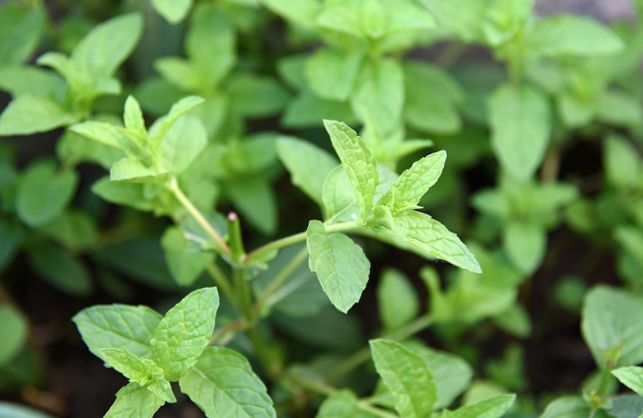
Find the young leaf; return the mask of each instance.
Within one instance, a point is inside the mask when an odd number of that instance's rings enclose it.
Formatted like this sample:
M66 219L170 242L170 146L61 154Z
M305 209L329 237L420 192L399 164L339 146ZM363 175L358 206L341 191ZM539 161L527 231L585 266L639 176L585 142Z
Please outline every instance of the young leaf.
M172 24L176 24L182 21L186 16L192 6L192 0L152 0L152 4L156 11Z
M507 411L515 403L516 396L512 394L510 395L503 395L499 396L473 404L463 406L454 411L448 411L444 416L444 418L500 418L504 416Z
M369 226L368 231L378 238L404 249L413 251L424 257L431 259L436 258L446 261L456 266L475 273L481 273L480 267L475 257L456 235L430 216L420 212L408 210L392 218L390 225L380 226Z
M432 374L423 360L400 344L389 340L379 339L370 341L371 352L377 372L394 397L395 408L402 418L420 418L431 416L437 398L436 389Z
M334 148L338 155L349 179L354 189L355 197L362 216L363 217L368 217L372 210L372 203L379 180L377 164L373 156L361 138L349 127L345 124L341 122L325 120L324 125L329 135Z
M153 393L145 388L135 383L131 383L119 390L116 396L116 400L104 416L104 418L153 418L154 415L165 402Z
M29 95L23 95L12 100L0 116L0 136L19 135L24 135L53 130L53 129L73 124L76 120L76 116L72 115L58 103L48 98Z
M402 69L399 63L390 59L380 59L376 61L367 62L358 76L354 93L351 98L351 105L356 115L368 126L372 126L379 134L386 134L392 131L400 122L404 101L404 78Z
M204 102L203 98L196 96L187 96L173 104L169 112L164 116L155 121L149 130L149 141L154 144L160 144L169 130L176 122L179 118L197 106Z
M133 50L141 36L143 25L142 17L138 14L132 13L113 18L97 26L86 36L82 39L71 54L71 59L82 73L96 80L100 80L109 78Z
M637 393L639 396L643 397L643 367L629 366L631 367L623 367L612 371L611 373L622 383Z
M528 87L515 87L508 85L503 85L492 94L489 104L490 108L490 122L492 129L492 146L501 164L511 175L524 180L530 178L541 163L548 145L551 126L550 114L548 104L542 95Z
M132 96L128 96L125 103L124 113L123 118L123 122L126 128L130 130L139 134L141 138L145 138L147 133L146 130L145 123L140 105L138 101Z
M232 350L221 347L210 347L204 351L199 360L179 381L181 391L189 396L205 413L208 418L224 418L228 417L247 418L275 418L276 414L271 400L263 383L253 372L249 363L242 355Z
M420 201L424 195L438 180L444 167L446 159L446 151L440 151L429 155L417 161L408 169L402 173L396 182L382 198L379 203L380 204L390 207L394 214L410 209L417 209Z
M189 294L168 311L154 331L150 343L154 361L164 370L166 379L170 381L176 381L190 368L195 364L203 351L208 345L214 329L216 313L219 306L219 296L216 288L212 287L197 290Z
M540 20L529 30L525 40L527 50L531 53L546 56L571 55L576 56L587 56L591 57L616 53L623 49L623 41L607 27L596 21L578 16L568 15L559 15Z
M315 272L324 291L337 309L345 313L358 301L368 281L370 269L370 263L364 254L363 250L346 235L339 233L326 234L323 223L317 221L310 221L307 231L307 244L309 255L309 266L311 271Z
M342 101L346 100L349 96L351 92L363 58L361 51L357 50L345 51L328 48L319 48L310 58L307 62L305 71L311 89L319 96L326 99Z
M76 315L73 319L84 341L92 353L106 362L102 352L104 349L117 348L126 350L132 354L144 358L151 358L150 340L154 331L163 317L155 311L144 306L115 305L99 305L84 309Z
M411 320L418 314L419 308L419 304L415 290L409 282L409 279L400 272L392 269L387 269L383 273L377 288L377 295L380 318L386 329L393 329L397 328Z
M177 283L182 286L188 286L194 283L203 272L208 263L213 260L213 254L204 252L195 245L191 245L186 239L181 229L177 227L170 227L164 232L161 242L163 248L165 252L165 258L169 269Z
M296 185L318 204L322 204L322 189L324 181L332 170L338 165L338 161L325 151L303 140L287 137L281 137L277 143L277 149L279 157L291 175L292 183Z
M601 368L617 366L626 366L635 365L643 362L643 322L639 320L643 315L643 299L623 291L604 286L597 286L589 291L586 297L583 309L581 327L584 338L592 353L597 364Z
M102 355L106 360L107 364L129 379L130 381L146 388L166 402L172 403L176 401L169 382L164 379L163 374L163 370L159 367L151 360L138 357L123 349L115 349L109 348L102 350Z
M531 275L541 264L545 255L547 241L546 232L542 226L534 223L524 222L512 222L505 226L503 240L504 249L513 263L517 267L526 275Z

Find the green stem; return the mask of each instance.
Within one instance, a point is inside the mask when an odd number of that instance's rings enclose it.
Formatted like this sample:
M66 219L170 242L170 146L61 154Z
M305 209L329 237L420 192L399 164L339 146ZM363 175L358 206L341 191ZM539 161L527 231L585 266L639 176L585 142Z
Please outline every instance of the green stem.
M232 303L235 304L235 294L233 290L232 286L228 278L218 266L214 260L206 266L206 269L216 285L220 288Z
M168 184L169 188L177 199L204 231L216 244L222 254L229 256L231 252L227 244L206 218L192 203L187 196L183 193L178 184L176 178L172 178Z
M305 260L308 254L307 248L303 248L300 252L298 252L278 274L259 297L256 302L253 309L254 314L258 316L264 307L264 305L275 292Z
M230 244L231 253L232 261L239 265L245 256L245 252L242 239L240 222L238 217L235 212L231 212L228 216L228 236Z
M370 350L367 348L363 348L352 355L329 371L326 376L326 379L331 382L347 373L357 367L370 358ZM427 328L433 323L433 318L428 314L426 314L417 318L413 321L398 329L389 333L383 335L383 338L394 340L404 340Z
M288 236L269 243L249 253L245 259L246 263L248 263L254 260L279 249L297 244L306 240L307 234L305 231ZM328 233L343 232L359 228L362 224L358 221L349 221L351 222L346 222L328 225L325 225L325 232Z

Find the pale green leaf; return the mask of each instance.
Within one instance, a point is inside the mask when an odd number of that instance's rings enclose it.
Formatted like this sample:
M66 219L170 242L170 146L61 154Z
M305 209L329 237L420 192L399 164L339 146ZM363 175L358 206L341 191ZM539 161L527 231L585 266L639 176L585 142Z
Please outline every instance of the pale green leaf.
M234 77L230 82L228 88L230 100L230 107L232 111L244 117L253 118L265 117L277 114L287 105L289 98L288 92L278 83L274 79L267 77L261 77L249 74L241 74Z
M620 382L634 391L640 396L643 397L643 367L632 366L628 367L623 367L612 371L612 374L617 377Z
M626 139L616 135L611 135L606 140L604 146L604 165L605 173L610 184L616 187L635 187L639 184L640 175L643 170L643 165L641 162L641 157L636 148L629 143Z
M290 173L292 182L308 195L308 196L319 204L322 202L322 189L324 181L332 170L338 165L338 161L327 152L303 140L289 137L281 137L278 141L277 146L278 154L280 159Z
M28 329L28 323L21 313L15 309L7 305L0 305L0 340L3 344L0 344L0 367L13 360L23 347L26 341Z
M158 119L149 129L149 141L155 144L160 144L167 133L180 117L184 115L195 107L203 103L204 99L197 96L188 96L181 99L177 102L173 104L169 112L164 116Z
M62 99L66 88L64 80L56 74L50 71L34 67L26 66L12 66L0 68L0 90L4 90L8 92L13 96L22 96L26 95Z
M70 113L58 103L52 100L47 98L28 95L24 95L18 97L11 101L0 116L0 136L17 135L24 135L53 130L53 129L73 124L76 120L76 116Z
M128 385L120 389L116 395L116 400L104 416L104 418L153 418L154 415L165 402L150 391L143 387L135 383L129 383Z
M139 357L151 358L150 341L153 333L163 317L155 311L145 306L134 306L115 304L113 305L99 305L84 309L75 316L73 320L90 351L104 361L102 350L112 348L118 348L123 349Z
M50 415L45 414L38 411L21 405L0 401L0 416L8 418L54 418Z
M342 101L346 100L352 91L363 57L362 53L358 50L354 50L349 52L336 49L326 48L320 48L307 61L305 70L308 82L312 90L319 96L326 99Z
M152 0L152 4L158 13L162 16L169 22L173 24L176 24L182 21L188 14L193 2L192 0Z
M504 226L503 235L503 243L504 249L515 266L519 268L521 272L528 276L534 273L538 267L542 264L545 254L547 242L546 232L542 226L534 223L526 222L512 222Z
M512 394L510 395L504 395L481 401L477 403L463 406L454 411L449 411L443 418L502 418L515 402L516 396Z
M107 364L126 377L132 382L144 387L166 402L172 403L176 401L169 382L164 379L163 374L163 370L159 367L151 360L138 357L123 349L108 348L101 351L101 352Z
M162 236L161 243L165 253L165 259L169 269L177 284L184 286L188 286L194 283L204 271L208 263L213 260L213 254L203 251L197 246L189 242L185 237L181 229L177 227L169 227Z
M397 270L387 269L383 273L378 284L377 291L377 296L380 318L386 329L395 329L406 323L415 317L419 311L419 302L415 290L407 277Z
M358 301L368 281L370 269L370 264L362 249L347 236L340 233L327 234L324 230L324 225L318 221L310 221L307 231L307 244L309 255L309 268L316 273L323 290L337 309L345 313Z
M126 128L135 132L141 135L144 139L146 135L146 130L145 123L140 105L138 101L132 96L128 96L125 103L123 119L124 124Z
M592 353L597 364L601 368L612 366L626 366L635 365L643 362L643 322L639 319L643 317L643 299L635 295L619 290L605 286L597 286L589 291L584 302L581 327L584 338Z
M349 127L345 124L341 122L325 120L324 125L329 135L334 148L337 153L349 179L354 189L356 200L362 216L367 218L372 210L373 200L379 179L377 164L373 156L361 138Z
M578 397L567 396L555 400L548 405L540 418L585 418L590 416L591 412L591 408L582 398Z
M379 339L370 341L371 352L377 372L393 396L396 410L402 418L423 418L431 415L437 398L436 388L432 374L423 359L400 344L389 340Z
M445 164L447 155L445 151L440 151L431 154L417 161L408 169L401 174L396 182L382 198L379 203L380 204L390 207L394 214L410 209L417 209L421 199L426 193L438 180L441 174Z
M349 390L341 390L328 397L322 404L315 418L355 418L359 413L357 404L358 400L356 396Z
M616 53L623 49L623 41L607 27L596 21L584 17L569 15L560 15L541 19L528 32L524 41L530 53L547 56L568 55L591 57Z
M190 368L195 364L203 351L209 343L214 329L216 313L219 306L219 297L216 287L198 289L190 293L176 305L168 311L154 331L151 341L151 347L154 361L165 371L166 380L176 381Z
M27 61L31 57L38 45L46 24L46 9L44 5L28 4L16 2L3 2L0 8L0 66L21 64Z
M185 170L200 154L207 144L207 134L203 125L197 117L185 116L178 119L168 130L163 137L161 147L161 165L167 171L179 174Z
M390 220L390 224L370 225L368 231L378 238L397 246L417 253L422 256L430 259L435 258L446 261L456 266L475 273L480 273L481 269L475 257L457 236L429 215L415 211L404 211Z
M389 133L400 123L404 101L404 76L400 64L392 59L382 59L375 61L370 61L364 64L357 80L354 93L351 97L351 104L354 111L363 123L374 128L379 133L384 135Z
M181 391L189 396L205 413L208 418L275 418L276 414L271 400L264 385L256 374L252 370L248 361L240 354L232 350L221 347L210 347L204 351L199 360L180 380Z
M162 171L157 168L149 167L144 164L139 159L127 157L117 161L112 166L110 170L110 180L114 181L137 180L161 175L167 173L167 171Z
M503 85L492 94L489 104L490 108L490 121L492 129L492 147L502 166L512 175L520 179L527 179L531 177L541 163L550 140L551 123L548 103L542 95L528 87L515 87L508 85Z
M52 220L62 212L72 199L78 183L78 177L74 171L68 170L59 172L54 162L49 160L42 160L34 163L28 167L18 185L16 201L16 210L20 218L30 226L40 226Z
M269 235L274 234L277 228L278 217L277 198L271 184L263 178L256 177L235 181L229 181L226 188L226 192L235 206L241 213L246 220L264 234Z
M273 12L284 17L284 18L292 21L297 24L311 29L315 24L315 20L320 8L320 3L316 0L300 0L293 2L290 0L264 0L265 6Z
M90 77L95 80L108 79L134 49L141 35L143 26L143 18L138 14L132 13L126 15L118 16L96 26L88 35L84 37L74 49L71 55L71 59L79 69L85 77Z

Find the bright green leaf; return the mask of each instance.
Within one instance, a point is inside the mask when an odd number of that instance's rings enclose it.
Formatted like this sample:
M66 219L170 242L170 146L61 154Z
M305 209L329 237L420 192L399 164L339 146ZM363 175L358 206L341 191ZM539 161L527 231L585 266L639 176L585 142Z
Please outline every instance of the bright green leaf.
M358 400L356 396L349 390L341 390L328 397L322 404L315 418L355 418L359 413L357 404Z
M634 391L640 396L643 397L643 367L629 366L631 367L623 367L612 371L612 374L617 377L620 382Z
M145 388L135 383L130 383L118 391L115 402L106 413L104 418L153 418L154 415L165 402L160 398Z
M204 252L195 245L190 243L185 237L182 230L177 227L170 227L164 232L161 242L165 253L165 257L168 267L174 278L179 285L186 286L193 284L204 271L208 263L213 260L213 254Z
M415 290L407 277L397 270L388 269L383 272L377 288L377 296L380 318L386 329L395 329L406 323L415 317L419 311L419 302Z
M503 246L510 259L525 275L532 275L542 263L545 255L547 241L546 232L543 227L534 223L520 222L512 222L504 226L503 237Z
M307 232L307 244L309 255L309 266L311 271L315 272L324 291L337 309L345 313L358 301L368 281L370 269L370 264L362 249L347 236L340 233L327 234L324 230L324 225L318 221L310 221Z
M445 418L500 418L504 416L507 411L515 403L516 396L512 394L513 395L503 395L486 400L473 404L463 406L454 411L449 411L445 416Z
M635 147L630 144L627 140L619 136L613 135L606 139L604 147L604 166L607 179L612 186L619 187L635 187L639 184L640 174L643 169L643 165L639 154Z
M188 168L190 164L196 159L203 150L207 144L207 134L203 125L196 117L185 116L178 119L165 134L162 140L161 164L166 170L178 174Z
M12 101L8 105L0 116L0 136L19 135L24 135L53 130L53 129L73 124L76 120L75 116L71 114L58 103L52 100L47 98L28 95L18 97Z
M28 329L27 322L20 312L7 305L0 305L0 339L3 343L0 346L0 366L12 361L14 357L18 354L23 347L26 341Z
M169 23L176 24L182 21L186 16L192 6L192 0L152 0L152 4L158 13L164 17Z
M342 101L346 100L349 96L353 88L363 57L359 50L348 52L336 49L326 48L321 48L314 53L307 62L306 67L306 74L308 82L312 90L319 96L326 99Z

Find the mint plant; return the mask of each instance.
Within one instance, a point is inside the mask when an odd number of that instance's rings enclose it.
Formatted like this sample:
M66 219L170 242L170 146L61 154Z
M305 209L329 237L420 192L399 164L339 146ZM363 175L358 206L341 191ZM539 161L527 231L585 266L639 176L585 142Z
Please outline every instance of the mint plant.
M198 0L75 3L10 0L0 6L0 314L0 394L0 415L36 418L193 416L221 417L440 418L642 418L643 169L641 163L642 27L638 18L617 22L572 14L538 15L532 0ZM97 359L85 361L87 348Z

